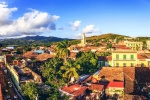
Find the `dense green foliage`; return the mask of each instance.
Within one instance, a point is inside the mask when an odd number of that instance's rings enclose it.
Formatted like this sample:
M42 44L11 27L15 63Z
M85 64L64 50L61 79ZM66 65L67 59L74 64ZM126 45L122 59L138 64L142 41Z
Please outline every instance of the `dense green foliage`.
M76 65L75 61L71 60L67 60L67 62L65 62L63 66L61 68L62 71L64 72L63 75L64 78L69 81L71 78L71 77L75 77L73 78L78 79L78 72L80 69L80 65L78 65L80 64Z
M112 44L111 43L107 43L107 44L106 48L109 49L113 48L112 47Z
M95 72L99 69L98 59L95 53L93 53L90 51L88 52L79 52L79 54L77 54L77 58L75 62L77 64L75 65L80 65L79 75L80 73L80 75L85 74L91 74Z
M39 92L38 89L37 84L33 82L29 82L23 85L21 85L21 88L25 96L28 96L30 100L35 100L36 97Z
M55 49L56 51L56 56L62 58L64 58L65 63L67 61L65 60L69 57L70 53L70 50L68 49L69 45L68 41L66 40L63 41L59 43L58 44Z
M61 96L61 95L57 88L52 86L49 88L47 88L43 90L39 87L41 86L37 86L39 85L33 82L29 82L23 85L21 85L22 90L25 96L25 98L23 99L28 100L35 100L37 98L39 100L68 100L68 96Z
M119 40L123 40L125 36L126 37L130 37L128 36L120 35L112 33L108 33L106 34L102 34L98 36L87 37L87 42L94 42L94 43L98 42L103 39L105 40L103 42L109 41L110 38L112 40L117 39L117 42Z
M42 75L45 79L46 80L45 83L51 85L49 86L58 87L62 86L62 85L64 82L61 69L61 66L63 66L63 60L59 58L53 58L52 60L51 58L49 62L45 62L43 66L42 65L40 69L42 73Z

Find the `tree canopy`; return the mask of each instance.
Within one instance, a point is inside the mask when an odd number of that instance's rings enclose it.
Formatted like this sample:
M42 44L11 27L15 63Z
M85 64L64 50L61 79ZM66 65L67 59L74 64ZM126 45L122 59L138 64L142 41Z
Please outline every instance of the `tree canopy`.
M56 49L56 56L61 58L65 58L64 59L65 62L68 56L69 58L70 53L69 48L68 50L69 44L67 40L65 40L57 44Z
M81 51L77 58L76 62L74 62L78 65L80 65L79 75L80 73L80 75L85 74L91 74L98 70L99 69L98 58L95 53L94 53L90 51L88 52L82 52L82 53L81 55Z
M23 85L21 85L21 88L25 96L26 96L31 100L35 100L36 97L39 92L38 89L37 84L33 82L29 82Z

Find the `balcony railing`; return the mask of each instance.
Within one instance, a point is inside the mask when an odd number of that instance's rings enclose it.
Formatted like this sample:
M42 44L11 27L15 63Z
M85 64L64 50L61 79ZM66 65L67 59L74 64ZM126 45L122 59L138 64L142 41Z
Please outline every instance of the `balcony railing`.
M113 60L117 60L122 61L126 60L127 61L135 61L137 59L133 58L135 59L128 58L124 59L125 58L113 58Z

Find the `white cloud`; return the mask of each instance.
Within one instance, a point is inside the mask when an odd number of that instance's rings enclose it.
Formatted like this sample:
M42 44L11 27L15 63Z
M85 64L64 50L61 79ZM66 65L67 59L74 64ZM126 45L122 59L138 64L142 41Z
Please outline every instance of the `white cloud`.
M98 31L98 28L95 28L94 25L89 25L84 28L83 29L83 33L88 33L86 34L90 33L88 34L94 33Z
M11 22L12 21L8 19L11 17L12 12L18 11L17 10L17 8L16 7L12 8L6 8L9 6L4 2L0 2L0 26L3 25L7 24Z
M0 11L3 13L0 13L0 36L7 37L5 36L10 37L14 36L31 35L36 35L38 34L50 32L51 30L55 30L56 28L55 23L59 18L59 16L53 15L53 16L48 14L47 12L41 12L37 10L34 9L29 12L26 13L21 17L17 19L13 20L8 19L11 17L12 12L17 11L17 8L13 7L15 8L8 8L8 6L7 4L3 2L4 3L0 3Z
M81 21L75 21L74 23L70 22L71 30L77 31L80 25Z

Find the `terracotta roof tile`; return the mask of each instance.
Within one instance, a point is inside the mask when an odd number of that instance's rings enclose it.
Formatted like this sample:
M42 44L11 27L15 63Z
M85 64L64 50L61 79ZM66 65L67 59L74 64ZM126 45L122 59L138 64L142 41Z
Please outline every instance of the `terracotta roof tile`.
M86 86L81 86L77 84L75 84L67 87L65 86L60 89L70 94L74 94L72 95L77 96L81 94L83 95L85 91L87 88Z
M112 87L120 88L124 88L124 82L109 82L108 86L107 87L107 88Z
M112 56L106 56L107 61L111 61L112 60Z
M130 50L128 51L114 51L111 53L138 53L136 51Z
M103 91L104 87L104 85L96 84L92 84L89 86L89 90L90 90Z
M124 45L125 44L124 41L119 41L118 44L120 45Z
M2 88L0 83L0 100L3 100L2 96L3 98L2 93Z
M39 54L36 58L38 61L42 61L46 60L50 58L53 58L54 56L55 55L44 53L43 54Z
M101 79L99 80L104 79L106 79L108 81L116 81L114 80L119 81L124 81L123 70L122 68L118 68L106 67L102 67L101 71L100 69L100 74L97 76Z
M27 58L34 58L38 56L38 54L32 51L29 51L25 53L24 54L23 56Z
M144 54L137 54L137 58L140 60L145 60L149 58Z
M130 50L132 48L130 48L125 45L113 45L113 48L115 48L115 50Z
M135 67L123 67L123 71L125 76L126 79L126 77L130 79L128 80L134 81L135 77Z
M86 52L91 50L91 49L86 47L82 47L81 50L81 51Z
M77 52L70 52L70 58L76 58Z

